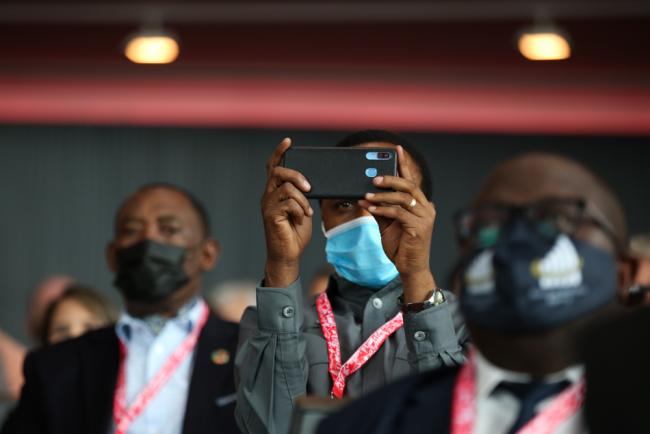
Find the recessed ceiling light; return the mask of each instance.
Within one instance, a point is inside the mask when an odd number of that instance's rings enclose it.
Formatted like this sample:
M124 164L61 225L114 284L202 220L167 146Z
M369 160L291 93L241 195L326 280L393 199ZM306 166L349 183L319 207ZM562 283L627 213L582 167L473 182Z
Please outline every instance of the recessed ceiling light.
M140 64L166 64L174 62L178 57L180 50L178 42L172 34L164 31L160 31L142 30L130 36L127 41L124 51L125 56L132 62Z
M518 48L520 52L526 59L535 61L546 60L563 60L571 57L571 46L567 35L555 27L550 25L535 25L520 32L518 39Z

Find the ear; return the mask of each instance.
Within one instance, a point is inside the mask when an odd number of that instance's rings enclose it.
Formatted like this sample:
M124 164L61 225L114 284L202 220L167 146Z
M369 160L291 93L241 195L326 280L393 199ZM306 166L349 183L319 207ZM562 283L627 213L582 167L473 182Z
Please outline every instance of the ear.
M114 243L115 242L110 242L106 247L105 252L107 263L110 271L114 273L117 272L117 268L116 251L117 249Z
M201 271L206 272L214 268L216 265L220 256L221 250L220 244L217 240L213 239L209 239L204 241L201 248L201 252L200 265Z
M634 286L636 273L639 265L639 259L629 256L623 258L619 258L617 262L617 272L618 294L619 300L625 305L629 304L630 300L630 289Z

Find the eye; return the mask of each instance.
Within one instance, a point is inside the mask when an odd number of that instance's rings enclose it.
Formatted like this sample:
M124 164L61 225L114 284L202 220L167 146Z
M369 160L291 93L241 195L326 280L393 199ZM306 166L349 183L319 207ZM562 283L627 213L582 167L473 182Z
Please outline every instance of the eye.
M350 209L354 207L355 205L352 201L348 200L339 200L341 201L337 201L335 205L336 208L341 210Z
M119 229L119 235L122 236L131 236L137 234L139 230L137 227L131 226L124 226Z
M161 234L168 237L174 236L176 234L180 232L180 228L175 226L165 225L163 225L160 230Z

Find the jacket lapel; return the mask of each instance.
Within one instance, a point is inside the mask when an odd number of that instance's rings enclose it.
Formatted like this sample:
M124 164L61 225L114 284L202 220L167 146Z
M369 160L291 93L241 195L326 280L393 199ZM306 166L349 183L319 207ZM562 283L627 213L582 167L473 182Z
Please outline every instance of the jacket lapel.
M211 313L198 341L190 384L183 429L183 433L199 434L204 433L213 433L216 428L212 423L219 408L234 405L234 392L233 367L235 346L237 341L236 326L224 322Z
M81 352L82 386L86 421L89 433L108 433L112 418L113 399L119 365L119 355L118 340L114 328L110 327L95 332L86 344L90 347Z

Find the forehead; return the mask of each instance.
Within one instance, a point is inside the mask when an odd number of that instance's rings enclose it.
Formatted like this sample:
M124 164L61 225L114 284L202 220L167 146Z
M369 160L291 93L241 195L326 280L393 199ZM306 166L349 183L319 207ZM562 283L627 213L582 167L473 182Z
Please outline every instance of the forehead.
M551 197L566 198L582 198L589 200L593 193L592 181L582 174L547 165L521 163L502 168L490 176L475 200L476 204L496 202L519 205Z
M118 212L117 217L118 222L125 219L153 219L164 216L169 216L188 221L190 223L199 225L199 218L194 209L189 199L183 193L170 189L161 187L142 190L137 192L127 199Z

